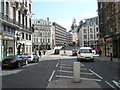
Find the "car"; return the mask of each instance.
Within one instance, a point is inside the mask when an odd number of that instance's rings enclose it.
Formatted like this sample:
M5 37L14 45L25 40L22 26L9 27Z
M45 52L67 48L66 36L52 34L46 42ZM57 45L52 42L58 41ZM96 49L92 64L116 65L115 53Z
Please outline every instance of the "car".
M20 55L12 55L14 56L9 56L3 59L2 62L2 69L7 68L7 67L10 68L16 67L19 68L24 65L27 65L28 63L29 62Z
M78 50L77 49L73 49L72 52L72 56L77 56L77 52Z
M29 52L31 53L24 53L22 56L29 61L28 62L28 63L31 62L38 62L39 60L39 59L38 55L34 52Z
M54 54L59 54L60 53L60 49L55 49L54 52Z
M77 58L78 61L84 61L82 60L86 61L90 61L94 62L94 54L92 52L92 48L90 47L80 47L79 51L78 49Z

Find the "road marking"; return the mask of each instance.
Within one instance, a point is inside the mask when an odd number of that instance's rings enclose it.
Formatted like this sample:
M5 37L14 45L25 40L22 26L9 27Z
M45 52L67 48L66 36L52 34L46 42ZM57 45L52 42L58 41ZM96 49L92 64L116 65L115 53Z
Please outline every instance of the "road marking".
M57 62L56 67L58 67L59 63L58 64Z
M59 72L70 73L74 74L72 73L74 72L70 71L60 70L57 71Z
M72 65L60 64L63 66L69 67L73 67L73 65Z
M104 79L102 77L90 69L88 70L91 72L101 79Z
M65 67L61 66L61 69L65 69L65 68L69 69L73 69L73 67Z
M56 75L57 78L65 78L72 79L73 77L72 76L68 76Z
M96 79L86 78L81 78L79 79L86 80L96 81L100 81L98 82L102 81L100 79Z
M114 80L111 81L116 85L116 86L120 88L120 83Z
M50 82L52 79L55 73L55 69L52 73L52 74L49 79L48 81Z
M115 89L115 87L108 82L106 80L105 83L106 83L111 87Z
M80 62L81 66L83 66L83 67L85 66L81 63Z
M56 75L57 78L62 78L73 79L73 77L72 76L68 76ZM95 79L83 78L79 78L82 80L87 80L96 81L100 81L98 82L102 81L99 79Z
M80 72L80 74L82 74L93 75L93 73L84 73Z

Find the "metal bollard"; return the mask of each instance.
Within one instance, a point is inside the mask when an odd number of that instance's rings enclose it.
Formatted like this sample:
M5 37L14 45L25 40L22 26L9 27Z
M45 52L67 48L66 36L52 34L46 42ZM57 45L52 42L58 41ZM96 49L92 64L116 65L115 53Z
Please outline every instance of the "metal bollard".
M74 62L73 69L73 82L78 83L80 82L80 62Z

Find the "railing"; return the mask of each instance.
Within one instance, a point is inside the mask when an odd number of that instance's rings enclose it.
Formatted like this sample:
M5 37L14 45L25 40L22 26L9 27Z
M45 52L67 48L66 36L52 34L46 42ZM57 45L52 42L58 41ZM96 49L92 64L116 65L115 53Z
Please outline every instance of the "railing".
M18 22L14 19L9 18L8 16L3 14L3 13L0 12L0 18L8 22L18 26L30 31L34 30L31 28L33 27L28 27Z

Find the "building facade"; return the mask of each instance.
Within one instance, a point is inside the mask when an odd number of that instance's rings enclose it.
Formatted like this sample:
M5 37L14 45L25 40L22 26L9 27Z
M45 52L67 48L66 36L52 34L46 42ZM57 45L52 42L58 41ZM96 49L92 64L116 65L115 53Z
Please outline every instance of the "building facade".
M31 0L0 0L0 27L1 25L0 30L0 41L1 45L0 46L0 51L3 53L0 53L2 57L0 58L2 59L7 56L11 55L20 54L24 52L31 52L32 48L32 31L31 20L32 16L31 7L32 3Z
M38 19L34 19L33 18L32 23L34 26L33 40L34 50L39 50L48 49L52 49L54 45L51 43L53 43L52 39L53 41L53 33L52 24L49 20L49 18L46 19L48 20Z
M114 57L120 57L120 52L119 54L120 50L120 1L118 2L98 2L98 10L99 20L100 36L99 44L101 47L103 51L103 55L106 56L110 56L112 55Z
M72 45L73 45L72 41L73 43L73 34L70 30L68 33L67 31L67 45L71 46Z
M76 23L76 19L74 18L71 26L71 30L70 30L73 34L73 41L72 42L74 46L77 46L78 44L78 35L77 31L78 27Z
M52 24L55 32L55 46L63 46L66 42L67 39L66 34L66 29L62 26L56 23L56 22L52 22L54 23Z
M98 44L97 46L98 42L99 34L98 21L98 17L92 17L94 18L90 18L83 20L82 19L79 23L78 30L78 35L79 45L82 46L89 46L93 48L94 49L98 49Z

